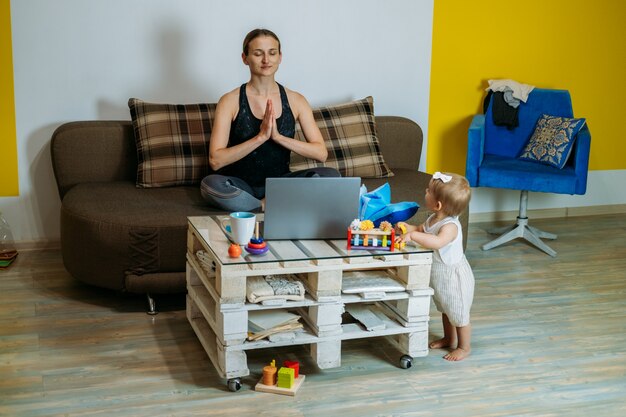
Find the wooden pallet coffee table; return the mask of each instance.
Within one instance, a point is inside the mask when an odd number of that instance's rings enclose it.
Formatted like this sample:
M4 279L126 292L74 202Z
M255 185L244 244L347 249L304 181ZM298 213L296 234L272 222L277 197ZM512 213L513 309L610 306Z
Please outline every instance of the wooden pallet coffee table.
M411 246L393 252L381 251L346 250L346 240L269 241L270 250L262 256L243 255L237 258L228 257L229 241L218 224L223 216L189 217L187 264L187 318L220 376L227 379L229 388L235 392L241 386L240 377L249 375L245 350L251 349L308 344L313 358L321 369L341 366L341 340L387 336L404 355L400 359L400 367L410 368L413 357L427 356L429 308L432 289L428 288L433 251ZM297 312L304 319L305 331L297 332L295 339L271 342L267 340L248 341L248 312L262 309L285 309ZM305 284L306 299L269 305L248 303L246 299L246 281L248 277L292 273ZM377 293L374 299L354 294L342 294L342 275L364 270L375 270L383 276L389 276L401 283L404 288L402 292ZM370 331L355 323L341 324L344 305L361 302L384 323L384 328Z

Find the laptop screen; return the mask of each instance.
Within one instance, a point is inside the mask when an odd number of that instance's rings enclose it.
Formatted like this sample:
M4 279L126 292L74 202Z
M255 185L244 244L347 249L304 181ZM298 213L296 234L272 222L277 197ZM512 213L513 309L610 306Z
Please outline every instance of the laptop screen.
M361 182L359 177L310 177L308 178L267 178L266 183L266 197L263 230L263 238L267 240L286 239L335 239L346 238L346 231L353 219L358 218L359 204L359 193Z

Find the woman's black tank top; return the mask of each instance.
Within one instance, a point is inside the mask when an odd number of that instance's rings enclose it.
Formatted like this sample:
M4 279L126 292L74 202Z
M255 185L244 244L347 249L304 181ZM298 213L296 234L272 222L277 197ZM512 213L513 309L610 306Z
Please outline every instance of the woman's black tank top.
M237 177L254 187L264 186L266 177L279 177L289 173L290 155L291 151L279 145L270 138L255 150L240 160L224 167L217 171L218 174ZM239 111L231 126L228 147L231 147L251 139L259 133L262 121L254 116L250 108L246 92L246 83L240 87L239 106ZM282 114L277 120L278 131L283 135L291 138L295 137L295 119L291 110L284 87L278 83L282 106Z

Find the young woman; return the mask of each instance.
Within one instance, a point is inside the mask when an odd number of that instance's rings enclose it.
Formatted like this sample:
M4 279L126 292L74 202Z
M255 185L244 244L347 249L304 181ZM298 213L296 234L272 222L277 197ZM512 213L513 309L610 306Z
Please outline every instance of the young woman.
M327 151L321 134L316 124L310 107L306 99L300 94L285 88L274 80L282 58L280 41L274 33L266 29L254 29L244 38L242 62L250 68L250 79L247 83L225 94L218 102L210 141L209 162L215 173L204 178L201 185L202 196L210 205L230 211L247 211L263 209L265 190L265 179L269 177L300 176L340 176L337 170L330 168L317 168L294 172L289 171L290 152L295 152L303 156L323 162L327 159ZM294 139L296 120L300 123L306 142Z

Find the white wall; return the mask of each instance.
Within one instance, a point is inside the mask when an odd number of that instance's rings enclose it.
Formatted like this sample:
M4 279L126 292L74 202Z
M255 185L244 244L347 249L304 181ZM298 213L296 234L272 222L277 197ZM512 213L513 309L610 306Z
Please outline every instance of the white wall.
M283 62L276 80L308 97L312 105L331 104L373 95L377 115L403 115L419 123L426 133L428 106L433 0L319 0L225 1L209 0L11 0L20 197L0 198L0 208L11 225L17 241L59 240L59 202L50 161L50 137L56 127L67 121L99 119L131 119L126 104L129 97L162 102L215 102L225 92L246 81L248 73L240 58L241 42L248 31L256 27L267 27L276 32L282 40Z
M126 104L129 97L162 102L215 102L225 92L246 81L248 73L240 58L241 41L248 31L256 27L269 27L282 38L283 63L277 77L278 81L304 94L313 105L331 104L372 95L377 115L401 115L416 121L427 135L433 0L315 0L227 1L209 0L11 0L20 197L0 197L0 209L11 225L17 241L56 241L59 237L59 201L50 160L50 137L56 127L67 121L99 119L130 119ZM529 209L626 204L626 171L590 171L587 195L577 196L530 193ZM470 211L476 213L518 210L519 193L508 190L475 189ZM420 167L424 169L425 149Z

